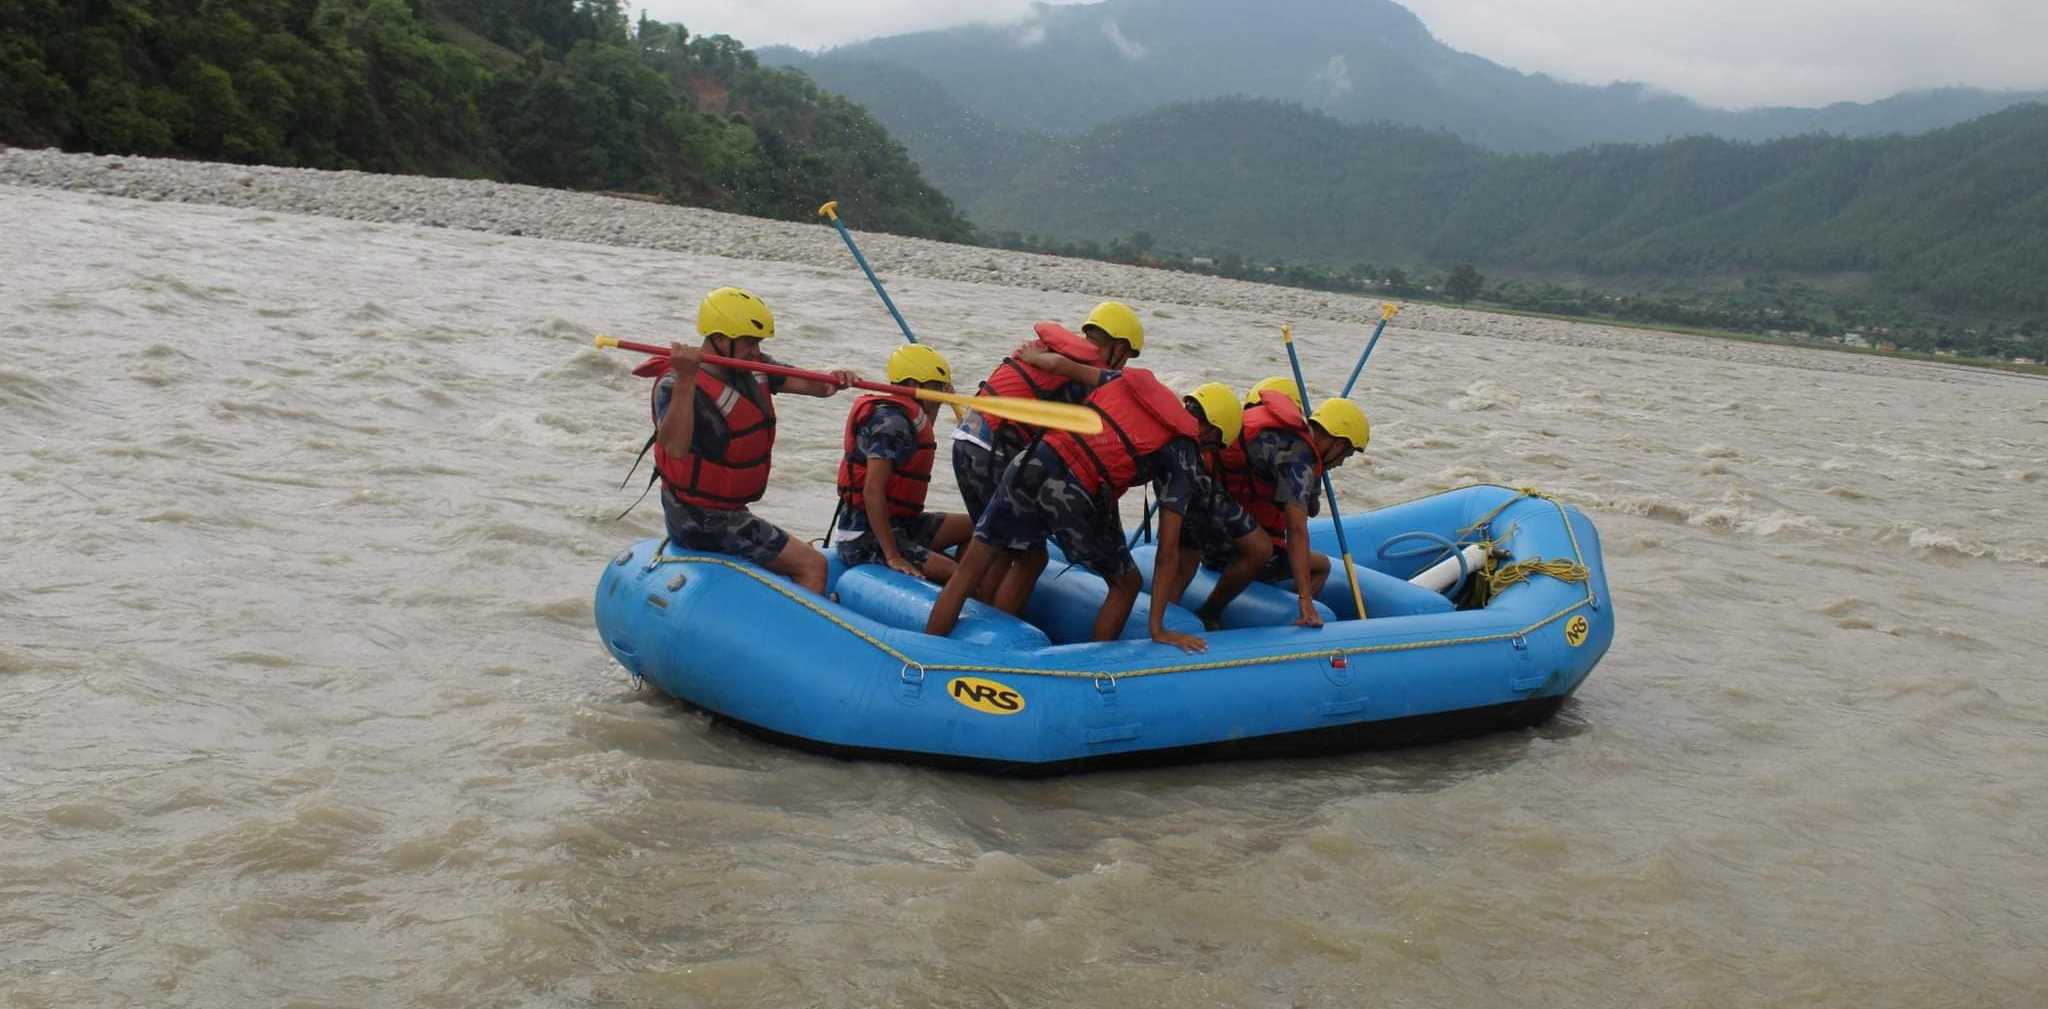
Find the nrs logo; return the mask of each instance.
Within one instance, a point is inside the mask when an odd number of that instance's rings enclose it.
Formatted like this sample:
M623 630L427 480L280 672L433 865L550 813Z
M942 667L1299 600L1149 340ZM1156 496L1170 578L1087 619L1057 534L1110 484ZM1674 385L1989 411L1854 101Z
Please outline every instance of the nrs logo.
M1567 623L1565 629L1565 636L1568 644L1575 648L1584 644L1588 637L1590 630L1590 623L1584 615L1575 615Z
M981 712L996 715L1010 715L1020 712L1026 705L1021 694L1002 683L973 677L959 677L950 681L947 688L949 696L960 704Z

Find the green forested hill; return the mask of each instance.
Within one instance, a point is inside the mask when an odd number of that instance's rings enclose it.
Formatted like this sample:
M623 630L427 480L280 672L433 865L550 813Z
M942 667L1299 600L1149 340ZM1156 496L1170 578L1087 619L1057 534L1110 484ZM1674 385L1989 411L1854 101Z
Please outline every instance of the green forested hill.
M828 195L859 204L865 228L954 239L972 234L963 219L873 118L843 97L821 92L798 72L763 68L742 45L724 36L692 37L679 25L628 21L619 0L0 0L0 143L301 166L493 178L551 186L640 192L759 215L806 219Z
M760 52L764 63L793 66L812 76L822 88L851 97L885 121L892 136L904 144L924 174L964 208L1009 183L1019 167L1062 141L1050 135L1012 128L967 110L926 75L892 63L845 60L801 62L802 54L784 47L769 47Z
M1094 129L1071 142L1045 146L967 206L976 224L989 234L1011 231L1053 239L1102 241L1143 231L1160 247L1198 255L1232 253L1288 262L1474 264L1504 272L1706 278L1756 273L1857 274L1937 308L2007 314L2048 310L2048 120L2048 106L2032 103L1921 136L1876 138L1803 137L1756 144L1697 137L1655 145L1604 145L1558 155L1496 155L1435 132L1395 126L1351 127L1298 106L1231 99L1178 105Z

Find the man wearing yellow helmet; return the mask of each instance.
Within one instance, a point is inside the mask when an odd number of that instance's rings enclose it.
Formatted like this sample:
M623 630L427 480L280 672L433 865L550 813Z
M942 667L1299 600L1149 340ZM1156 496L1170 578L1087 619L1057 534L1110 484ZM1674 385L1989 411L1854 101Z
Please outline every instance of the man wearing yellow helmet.
M1041 322L1034 326L1035 339L1021 346L1002 361L980 385L981 395L1035 398L1076 404L1143 349L1144 329L1135 311L1121 302L1101 302L1089 313L1078 336L1057 323ZM1020 422L1000 420L973 411L954 429L952 454L956 479L970 518L978 520L993 495L997 482L1013 458L1041 432ZM1034 579L1046 563L1046 553L1041 549L1015 557L1006 554L991 566L987 581L977 590L977 597L993 603L997 587L1016 561L1030 565L1029 576Z
M1225 487L1270 537L1276 552L1259 578L1268 581L1293 580L1300 604L1299 625L1313 628L1322 624L1313 602L1330 574L1330 559L1310 549L1306 522L1319 508L1321 473L1338 466L1369 442L1369 426L1362 410L1347 400L1330 398L1305 418L1293 382L1269 379L1254 388L1258 400L1245 412L1241 436L1221 454ZM1226 596L1221 583L1208 602L1217 612L1243 589L1239 584Z
M1190 415L1183 400L1145 368L1123 368L1089 395L1086 403L1103 417L1103 430L1091 435L1050 431L1007 467L959 565L932 609L925 632L943 637L952 631L968 596L979 588L996 558L1041 551L1048 536L1058 541L1068 560L1091 569L1108 583L1108 591L1092 628L1093 641L1117 639L1143 586L1118 519L1117 501L1126 490L1145 482L1154 483L1160 504L1162 548L1155 557L1150 638L1194 653L1207 649L1202 637L1167 630L1162 623L1174 580L1179 526L1200 484L1199 444L1221 440L1216 423ZM1019 563L1001 583L995 604L1012 614L1021 610L1041 572Z
M851 371L832 371L835 382L776 377L761 381L753 374L704 363L705 353L747 361L769 361L760 344L774 335L774 317L765 304L747 291L727 286L710 292L699 305L696 325L702 341L696 348L672 342L668 359L652 359L635 374L660 376L652 392L653 444L669 540L687 549L730 554L788 577L816 593L824 593L828 567L822 552L751 513L746 506L763 497L771 467L776 421L773 395L780 392L828 398L859 376ZM694 389L689 409L669 409L678 385Z
M1301 402L1301 396L1298 388L1293 379L1285 376L1271 376L1257 382L1248 393L1242 405L1247 409L1257 406L1267 391L1276 391L1291 400L1298 406Z
M943 583L954 570L954 562L940 551L964 542L973 530L967 515L926 511L925 505L936 448L934 429L939 405L906 395L871 394L859 398L850 410L843 438L843 455L838 478L842 517L835 531L841 558L850 566L877 562L905 574ZM903 344L888 358L887 379L897 385L952 392L950 366L941 354L920 344Z
M1041 322L1034 327L1035 339L1018 347L981 383L980 394L1079 403L1111 372L1121 367L1143 348L1143 327L1132 308L1119 302L1102 302L1091 311L1078 336L1057 323ZM1030 426L973 413L954 431L954 466L970 515L978 517L1003 469L1014 454L1040 432Z

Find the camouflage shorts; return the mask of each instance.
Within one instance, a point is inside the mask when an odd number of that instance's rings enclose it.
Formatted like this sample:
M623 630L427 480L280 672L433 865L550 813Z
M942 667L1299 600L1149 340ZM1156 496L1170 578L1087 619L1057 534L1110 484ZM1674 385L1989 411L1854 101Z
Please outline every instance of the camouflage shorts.
M1070 561L1082 565L1111 580L1135 568L1116 512L1080 486L1062 459L1048 446L1042 444L1012 461L975 529L976 538L1005 549L1022 550L1039 547L1050 536Z
M1294 566L1286 561L1286 555L1275 550L1273 555L1266 560L1266 566L1251 572L1251 581L1294 581ZM1206 553L1202 553L1202 567L1207 567L1213 571L1222 571L1237 559L1237 551L1227 551L1218 557L1211 557Z
M1229 565L1237 555L1237 540L1250 534L1258 528L1256 521L1239 505L1227 500L1210 506L1193 509L1183 520L1181 539L1183 545L1198 550L1204 566L1220 569Z
M891 524L899 553L913 565L922 568L929 557L930 545L940 530L946 515L936 512L924 512L907 518L891 518ZM872 530L865 530L852 539L838 540L834 545L847 566L885 563L879 543Z
M1252 577L1252 581L1267 583L1292 582L1291 564L1285 553L1276 551ZM1235 548L1227 545L1221 550L1206 548L1201 551L1201 566L1220 573L1238 560Z
M679 501L664 491L662 498L668 536L675 545L690 550L727 554L765 567L780 554L789 539L789 534L743 508L731 510L702 508Z
M953 443L952 457L956 481L968 514L977 521L986 510L1001 476L1013 456L1002 448L990 449L969 441L956 439Z

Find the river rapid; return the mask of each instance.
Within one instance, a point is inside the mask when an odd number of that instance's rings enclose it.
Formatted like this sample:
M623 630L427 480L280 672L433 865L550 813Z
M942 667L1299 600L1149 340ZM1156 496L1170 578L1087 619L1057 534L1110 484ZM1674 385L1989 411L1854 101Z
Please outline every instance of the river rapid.
M1585 508L1602 532L1619 628L1613 649L1555 721L1536 730L1408 751L1016 781L807 756L746 738L642 689L604 655L591 626L591 587L614 552L659 528L659 507L617 487L646 433L646 389L627 355L590 349L594 332L661 341L685 332L704 290L739 283L775 309L784 360L880 372L894 328L830 231L722 217L749 258L0 186L0 1006L2039 1006L2048 1003L2048 383L2027 376L1425 308L1398 317L1360 387L1375 439L1338 482L1352 509L1482 481L1537 487ZM990 270L997 283L892 272L893 239L868 247L904 312L963 375L981 375L1041 317L1076 323L1100 295L1125 294L1147 318L1147 363L1178 386L1216 377L1240 387L1285 368L1271 304L1306 302L1293 320L1314 386L1336 387L1369 333L1370 302L1109 269L1119 287L1090 293L1070 262ZM827 524L845 401L789 398L765 516L811 538ZM991 254L920 243L963 277ZM958 500L943 465L933 499Z

